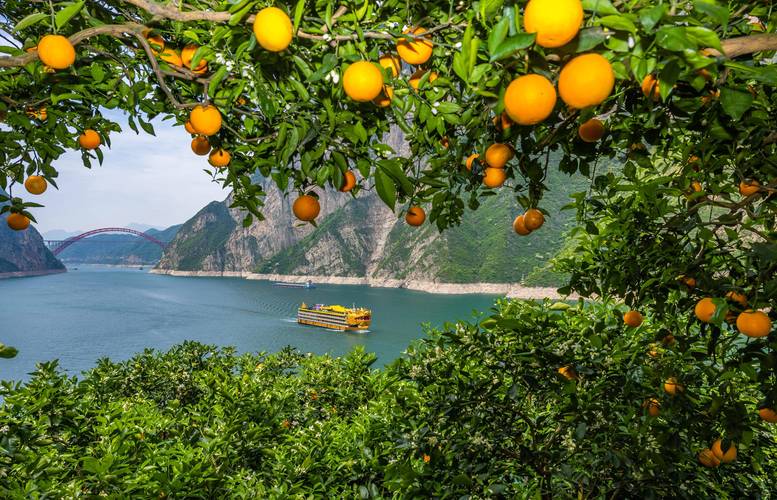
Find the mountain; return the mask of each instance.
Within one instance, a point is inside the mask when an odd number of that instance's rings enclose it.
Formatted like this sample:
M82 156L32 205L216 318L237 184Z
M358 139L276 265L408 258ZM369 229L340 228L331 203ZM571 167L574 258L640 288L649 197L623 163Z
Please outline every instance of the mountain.
M18 232L9 229L6 222L7 214L3 214L0 218L0 278L49 274L66 271L65 267L49 250L45 245L42 237L34 227L30 226L27 230Z
M162 255L162 249L157 245L149 241L134 235L113 233L92 236L68 247L59 254L60 259L67 263L122 265L148 265L157 263ZM163 230L151 229L146 230L145 233L163 242L167 242L172 240L181 226L177 225ZM136 223L136 227L145 227Z
M85 231L70 231L59 229L53 229L48 231L41 233L42 237L46 240L64 240L71 237L76 236L83 233Z
M460 283L486 282L497 283L524 283L534 285L558 285L561 279L547 269L548 260L560 250L564 240L564 233L573 223L573 213L560 210L570 201L569 194L584 189L585 181L550 169L547 183L551 189L541 206L551 214L542 228L528 237L518 237L510 224L520 210L509 189L502 190L498 195L486 199L477 211L466 213L462 225L440 234L433 225L427 224L420 228L412 228L390 211L373 192L365 192L356 199L342 193L331 191L320 193L321 212L318 227L297 222L291 211L292 198L287 198L267 180L263 182L267 195L263 210L266 220L254 222L249 228L242 228L243 212L229 208L230 198L222 202L212 202L184 224L165 252L157 267L162 270L223 272L253 272L273 274L341 276Z

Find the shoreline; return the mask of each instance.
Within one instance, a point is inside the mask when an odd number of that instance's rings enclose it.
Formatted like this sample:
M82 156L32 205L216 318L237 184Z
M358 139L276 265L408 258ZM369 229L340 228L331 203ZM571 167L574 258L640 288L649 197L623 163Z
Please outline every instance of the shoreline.
M358 285L379 288L387 288L404 289L429 293L447 295L466 295L470 294L499 295L514 299L528 299L577 300L578 295L561 296L554 287L528 287L514 283L445 283L414 280L380 279L361 277L318 276L307 276L272 274L261 274L248 272L230 271L183 271L153 268L148 272L155 274L182 277L212 277L235 278L264 281L279 281L295 283L304 283L310 280L315 284Z
M66 273L68 269L47 269L45 270L30 271L26 271L8 272L0 273L0 279L10 279L30 277L34 277Z

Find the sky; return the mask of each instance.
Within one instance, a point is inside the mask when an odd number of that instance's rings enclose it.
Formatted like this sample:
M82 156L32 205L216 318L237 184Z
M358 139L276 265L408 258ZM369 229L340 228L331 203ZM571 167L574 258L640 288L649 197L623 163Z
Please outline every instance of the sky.
M142 132L137 136L120 117L123 133L111 133L112 148L102 147L105 158L101 167L95 159L91 170L83 166L80 151L69 152L53 163L59 172L58 191L51 186L42 196L24 195L25 200L40 203L46 207L31 209L38 222L36 228L42 233L57 229L71 232L106 227L125 227L132 223L143 224L161 228L184 222L211 201L225 199L228 193L217 183L213 182L203 169L208 166L206 158L194 155L190 148L191 136L181 127L171 127L168 122L154 121L156 137Z

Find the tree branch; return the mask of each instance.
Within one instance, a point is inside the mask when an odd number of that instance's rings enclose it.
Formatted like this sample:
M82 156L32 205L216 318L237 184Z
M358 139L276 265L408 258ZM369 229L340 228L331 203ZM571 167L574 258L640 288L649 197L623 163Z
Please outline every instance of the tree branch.
M744 55L765 51L772 51L777 50L777 34L758 34L733 38L725 40L721 42L725 57L732 59ZM705 55L710 55L721 56L720 52L714 49L704 49Z

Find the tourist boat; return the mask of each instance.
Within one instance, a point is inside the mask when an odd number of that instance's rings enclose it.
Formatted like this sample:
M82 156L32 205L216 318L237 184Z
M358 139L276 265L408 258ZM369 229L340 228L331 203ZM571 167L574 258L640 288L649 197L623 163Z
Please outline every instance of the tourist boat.
M307 280L309 281L303 283L283 282L274 282L273 285L274 286L292 288L300 288L311 289L316 287L311 280Z
M313 306L307 306L304 302L298 309L297 321L300 324L310 325L343 331L355 331L366 330L370 327L371 321L371 313L370 309L352 307L348 308L338 305L329 305L317 304Z

